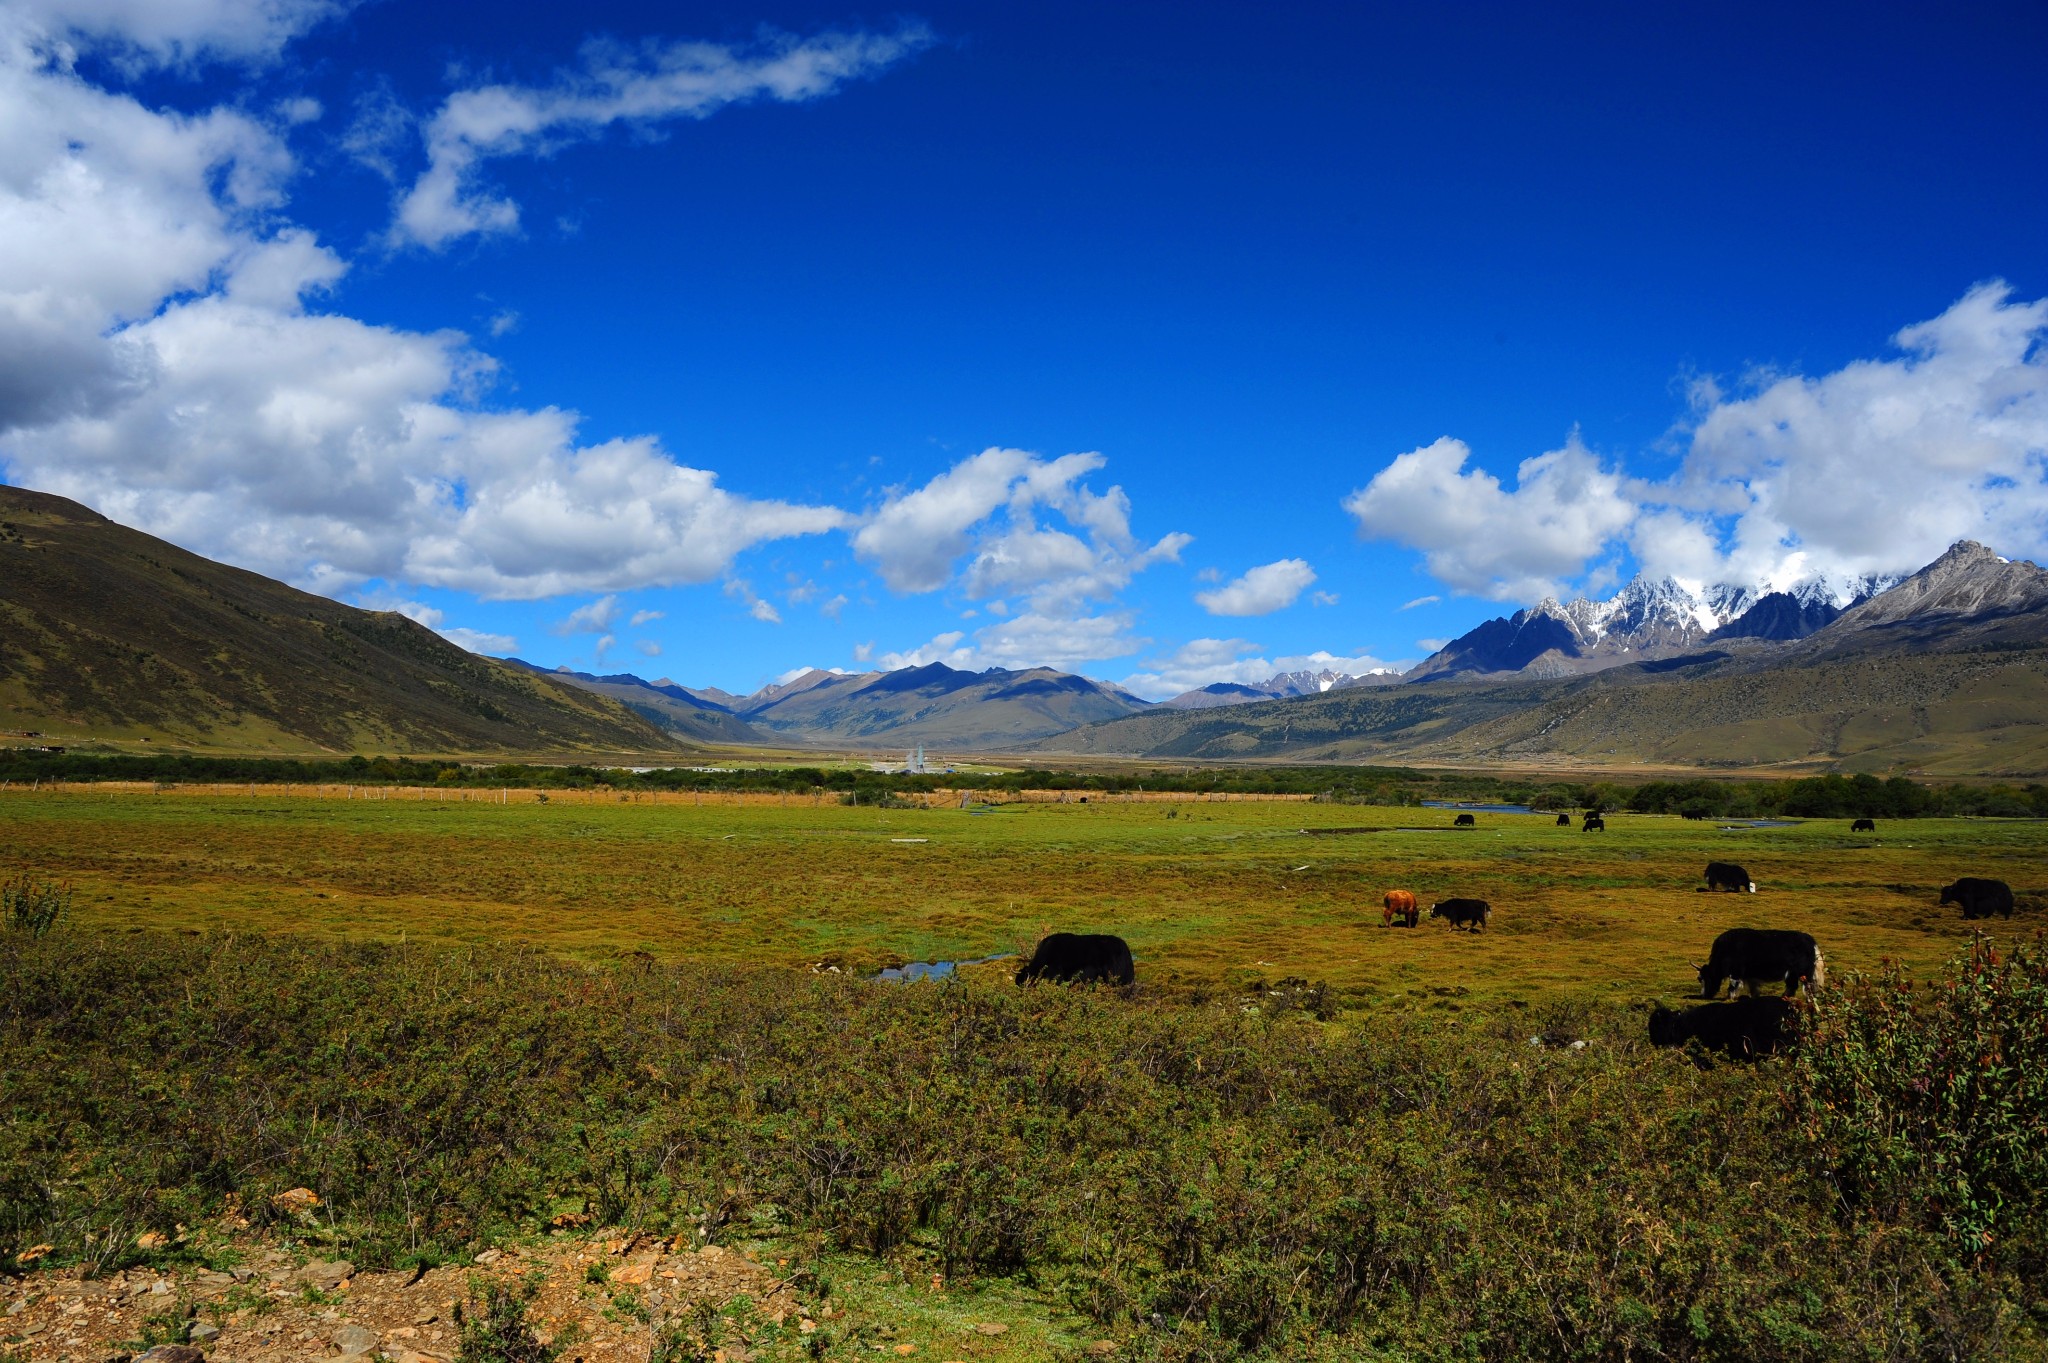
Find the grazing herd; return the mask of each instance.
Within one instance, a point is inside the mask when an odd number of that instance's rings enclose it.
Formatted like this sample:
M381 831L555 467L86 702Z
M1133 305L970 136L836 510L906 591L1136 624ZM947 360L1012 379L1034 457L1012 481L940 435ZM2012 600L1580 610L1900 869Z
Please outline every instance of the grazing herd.
M1758 1058L1793 1044L1797 1036L1797 998L1824 988L1827 964L1814 936L1798 930L1738 927L1719 933L1696 972L1703 1003L1678 1011L1658 1005L1648 1016L1649 1041L1659 1047L1696 1046L1737 1058ZM1044 938L1014 979L1019 986L1035 982L1131 985L1136 974L1128 943L1116 935L1055 933ZM1940 904L1960 906L1964 920L2013 915L2015 896L2006 882L1963 876L1940 891ZM1450 928L1482 933L1491 925L1492 909L1486 900L1456 896L1430 904L1427 917L1444 920ZM1706 864L1701 892L1757 893L1757 885L1743 866L1716 860ZM1424 915L1416 893L1396 888L1383 894L1382 926L1416 928ZM1587 813L1581 827L1592 832L1605 828L1599 813ZM1851 832L1875 832L1874 821L1863 817L1851 824ZM1477 826L1473 815L1464 812L1455 817L1456 826ZM1780 994L1764 995L1760 990L1767 983L1780 985ZM1569 815L1559 814L1556 826L1569 827ZM1724 988L1732 997L1721 1002Z

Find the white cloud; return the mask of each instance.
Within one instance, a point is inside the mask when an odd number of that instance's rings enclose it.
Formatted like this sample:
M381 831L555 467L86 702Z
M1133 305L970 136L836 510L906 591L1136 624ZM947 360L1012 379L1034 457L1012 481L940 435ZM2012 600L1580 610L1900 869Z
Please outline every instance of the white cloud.
M1432 653L1442 649L1450 640L1446 638L1421 638L1416 640L1417 646Z
M1261 654L1259 645L1242 639L1201 638L1187 642L1164 657L1148 659L1144 669L1122 679L1120 685L1147 699L1161 700L1216 683L1258 685L1286 672L1336 673L1358 676L1404 668L1404 664L1386 662L1368 654L1340 655L1321 650L1310 653L1269 658Z
M125 66L186 66L204 58L255 64L274 60L290 39L352 7L352 0L9 0L13 16L51 36L106 49Z
M1317 607L1334 606L1339 604L1340 599L1339 594L1320 590L1311 595L1311 603Z
M724 588L725 594L736 598L745 603L752 618L765 623L782 624L782 618L774 606L755 592L750 582L744 579L734 578L727 581Z
M1431 594L1416 598L1406 602L1396 609L1400 611L1405 611L1427 605L1438 604L1441 600L1441 596Z
M856 662L866 663L873 657L874 642L855 643L852 650L852 656Z
M515 653L518 648L516 637L510 635L479 631L463 627L450 627L437 630L442 636L458 646L473 653L503 655Z
M651 658L661 656L663 649L659 642L651 640L640 640L635 645L636 649L643 655Z
M1511 492L1485 470L1462 471L1471 451L1462 441L1447 437L1402 455L1342 503L1367 536L1398 541L1423 551L1431 574L1457 591L1509 601L1563 593L1563 581L1578 574L1597 549L1632 524L1637 507L1624 492L1622 475L1605 467L1573 435L1564 447L1521 462L1517 488Z
M1654 494L1669 508L1638 523L1632 545L1646 569L1709 579L1724 577L1786 585L1816 573L1836 577L1917 569L1961 537L1982 540L2007 555L2038 556L2048 545L2048 300L2014 302L2009 285L1995 282L1976 287L1939 316L1897 332L1898 358L1854 362L1821 378L1763 375L1733 398L1713 384L1698 391L1688 451L1678 475Z
M1303 590L1316 581L1316 575L1306 560L1284 559L1251 569L1235 580L1213 591L1197 593L1195 600L1212 615L1244 617L1270 614L1293 604Z
M346 267L309 232L276 220L294 164L278 135L234 110L171 114L96 88L0 23L0 466L10 481L78 499L119 520L208 555L329 593L378 579L458 589L498 598L529 598L715 579L750 545L842 525L842 511L741 498L719 489L714 473L679 466L649 437L579 445L573 412L485 409L477 400L496 367L455 332L414 333L306 311L302 300L334 283Z
M856 555L873 564L892 591L915 594L937 590L953 581L956 563L968 559L959 584L975 600L1022 594L1033 611L1045 616L1085 614L1085 602L1107 598L1128 585L1134 575L1159 562L1175 561L1191 537L1175 531L1147 546L1131 533L1129 500L1119 486L1098 495L1080 481L1106 463L1100 453L1074 453L1051 459L1017 449L991 448L963 460L920 487L891 494L853 536ZM1057 515L1065 527L1040 524L1044 515ZM997 598L988 607L1000 614L1008 605Z
M1938 317L1897 332L1895 358L1856 361L1816 379L1765 371L1732 384L1705 375L1688 385L1692 410L1680 429L1688 444L1679 471L1664 482L1631 481L1570 439L1564 448L1523 462L1514 492L1483 470L1463 471L1470 450L1451 437L1400 456L1344 502L1367 535L1420 548L1431 573L1453 590L1522 601L1563 592L1567 579L1596 592L1619 580L1619 551L1625 546L1648 576L1784 588L1818 576L1835 580L1918 569L1959 538L1975 538L2008 555L2042 556L2048 545L2048 300L2013 301L2010 285L1995 281L1974 287Z
M706 42L588 43L578 69L562 72L546 87L497 84L462 90L450 96L424 128L428 165L397 204L391 239L438 249L468 234L512 231L518 225L518 206L483 183L479 167L489 159L515 155L545 155L565 145L595 139L615 123L645 134L674 119L703 118L728 105L759 99L796 103L827 96L848 81L872 75L933 42L929 29L912 22L891 33L828 33L805 39L773 33L746 50Z
M396 612L432 630L457 646L473 653L510 654L517 651L517 640L514 636L480 631L460 626L444 626L445 611L418 601L403 599L389 593L377 593L357 598L357 604L368 610Z
M491 316L487 324L487 330L493 338L501 337L517 330L520 324L521 316L516 310L502 309Z
M644 609L633 612L628 623L633 627L638 627L665 618L665 611Z
M849 603L849 599L845 594L841 593L820 604L819 609L820 614L835 621L839 619L844 607Z
M915 649L884 654L875 664L884 671L938 661L956 669L974 671L991 668L1022 669L1044 666L1073 672L1092 662L1128 655L1147 642L1130 634L1136 617L1128 611L1119 611L1093 616L1055 616L1028 612L982 627L970 637L963 631L947 631Z
M620 606L616 596L608 595L574 609L555 628L555 632L564 635L579 633L602 634L609 630L620 614Z

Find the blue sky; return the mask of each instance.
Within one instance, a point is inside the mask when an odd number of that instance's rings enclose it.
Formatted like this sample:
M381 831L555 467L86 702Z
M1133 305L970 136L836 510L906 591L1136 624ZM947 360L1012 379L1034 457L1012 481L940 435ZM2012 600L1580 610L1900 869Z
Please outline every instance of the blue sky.
M748 691L798 666L1055 664L1160 694L1325 658L1351 668L1416 660L1439 640L1546 593L1604 592L1634 572L1771 583L1916 568L1963 534L2017 556L2048 551L2048 126L2037 79L2048 19L2041 6L933 5L879 12L822 4L440 6L286 0L0 0L0 374L0 471L206 553L360 604L402 609L487 652Z

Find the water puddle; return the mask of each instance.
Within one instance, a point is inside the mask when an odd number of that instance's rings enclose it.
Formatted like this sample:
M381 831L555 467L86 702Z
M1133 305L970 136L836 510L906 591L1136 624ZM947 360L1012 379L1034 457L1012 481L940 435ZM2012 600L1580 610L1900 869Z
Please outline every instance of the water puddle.
M1426 807L1477 813L1481 812L1492 813L1528 814L1539 812L1525 804L1478 803L1432 800L1423 800L1422 805Z
M944 980L952 977L958 967L984 964L1012 958L1015 953L1001 953L974 959L907 963L898 967L885 968L868 978L881 981L910 982L921 980Z

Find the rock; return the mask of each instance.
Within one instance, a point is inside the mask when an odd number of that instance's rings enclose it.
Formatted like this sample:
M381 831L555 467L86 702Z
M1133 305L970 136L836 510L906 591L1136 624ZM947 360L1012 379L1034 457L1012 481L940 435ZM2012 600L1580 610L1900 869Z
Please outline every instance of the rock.
M160 1345L134 1357L133 1363L205 1363L205 1354L200 1348L184 1345Z
M354 1266L349 1261L310 1261L295 1274L298 1280L328 1291L334 1290L354 1273Z
M330 1337L331 1342L341 1350L344 1358L361 1356L376 1348L381 1339L377 1332L361 1325L349 1324L338 1328Z
M609 1278L612 1283L630 1286L646 1285L652 1277L654 1266L652 1262L643 1263L623 1265L611 1271Z
M282 1210L296 1214L310 1213L311 1209L320 1204L321 1199L308 1188L298 1187L276 1195L272 1199L273 1204Z
M1007 1333L1009 1326L1000 1323L989 1322L976 1324L973 1328L976 1332L985 1336L997 1336Z
M476 1256L475 1262L481 1265L488 1265L494 1263L503 1256L500 1250L494 1248L483 1251Z
M1105 1356L1115 1352L1118 1346L1112 1341L1108 1340L1096 1340L1086 1346L1085 1353L1096 1356Z
M219 1337L221 1330L212 1324L204 1321L196 1321L190 1325L187 1331L188 1342L201 1345L209 1343Z

